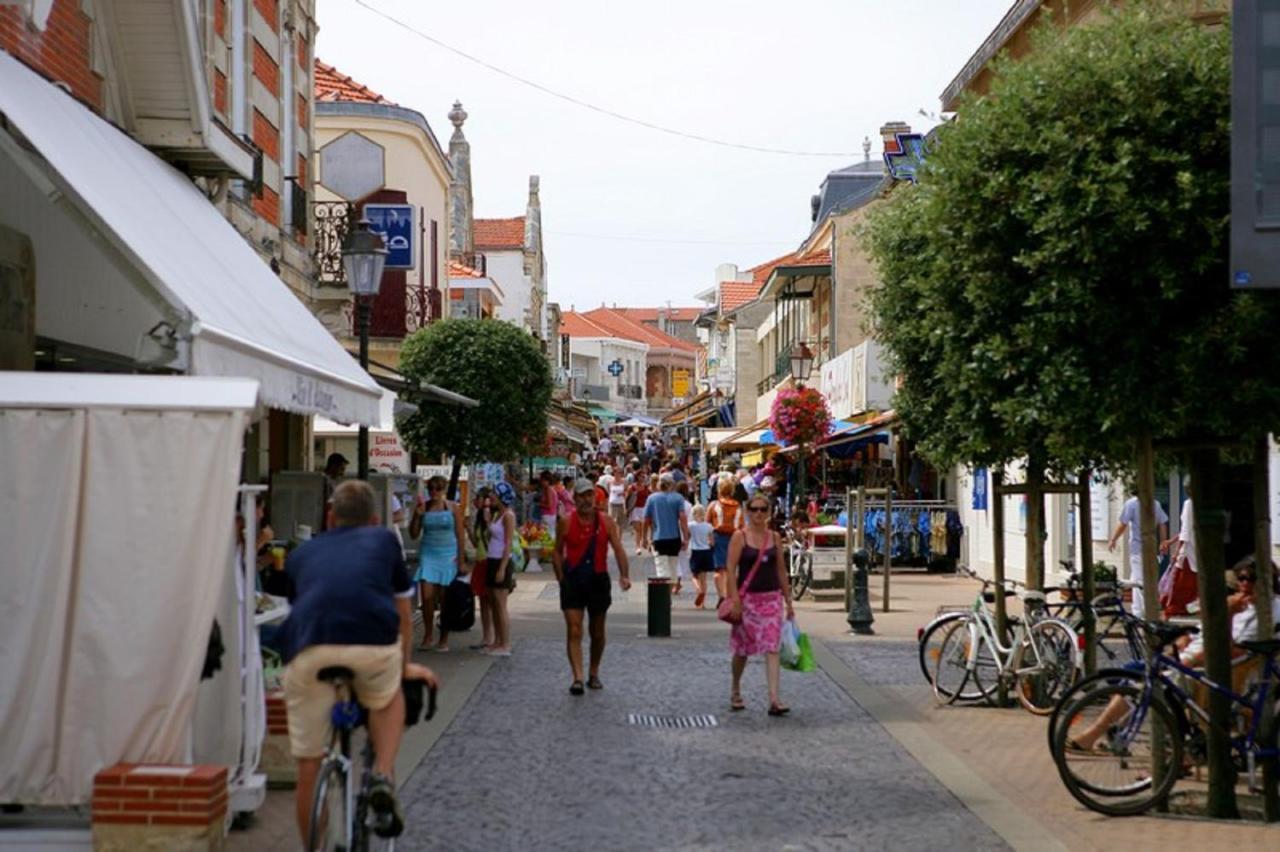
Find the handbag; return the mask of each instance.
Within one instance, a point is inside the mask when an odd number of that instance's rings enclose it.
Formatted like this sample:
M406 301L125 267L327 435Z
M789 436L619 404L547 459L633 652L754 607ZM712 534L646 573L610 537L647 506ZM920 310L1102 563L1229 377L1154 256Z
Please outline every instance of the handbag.
M1187 557L1181 557L1175 566L1162 577L1159 587L1159 599L1165 618L1188 614L1188 605L1197 599L1199 592L1197 575L1191 569Z
M717 608L717 619L732 625L736 625L741 622L741 612L736 617L733 611L732 599L726 596L719 604ZM764 551L768 548L761 548L758 552L754 565L741 587L750 588L752 581L762 562Z

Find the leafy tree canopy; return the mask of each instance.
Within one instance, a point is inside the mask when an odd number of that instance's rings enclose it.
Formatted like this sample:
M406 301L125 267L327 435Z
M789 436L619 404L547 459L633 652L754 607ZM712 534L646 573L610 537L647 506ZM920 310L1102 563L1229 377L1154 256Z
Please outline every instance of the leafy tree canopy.
M1132 459L1134 436L1148 431L1155 437L1256 434L1272 426L1280 404L1280 351L1267 337L1280 323L1280 303L1265 294L1232 293L1228 287L1230 35L1226 29L1200 26L1160 5L1135 2L1096 26L1040 29L1029 57L998 61L990 95L963 103L957 120L940 129L916 187L902 187L872 215L866 232L882 283L870 294L875 330L903 382L894 405L924 452L940 463L1004 463L1036 451L1046 453L1050 466L1065 469L1104 462L1121 468Z
M504 461L520 457L543 445L547 430L547 412L553 384L548 362L533 338L519 328L498 320L448 319L430 325L406 339L401 350L400 370L411 381L423 380L478 400L478 407L468 408L427 402L416 413L398 420L398 431L408 447L422 454L446 453L461 461Z

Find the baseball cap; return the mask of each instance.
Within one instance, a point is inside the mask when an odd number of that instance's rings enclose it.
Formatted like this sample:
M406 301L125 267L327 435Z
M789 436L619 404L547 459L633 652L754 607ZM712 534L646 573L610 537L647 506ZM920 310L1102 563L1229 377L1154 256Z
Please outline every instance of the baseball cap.
M594 492L595 486L589 479L583 478L579 478L574 482L573 489L573 495L591 492Z
M349 460L343 455L337 452L333 452L327 458L325 467L330 467L336 464L350 464Z

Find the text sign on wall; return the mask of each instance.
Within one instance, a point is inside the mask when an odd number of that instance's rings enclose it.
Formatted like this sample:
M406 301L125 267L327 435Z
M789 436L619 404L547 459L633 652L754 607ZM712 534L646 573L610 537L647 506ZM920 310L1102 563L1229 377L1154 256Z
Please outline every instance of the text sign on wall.
M370 432L369 463L370 470L381 472L398 472L407 473L411 472L410 458L408 453L395 433Z
M371 230L383 237L388 253L384 269L414 269L415 263L414 206L407 204L366 204L363 209L365 218L371 223Z
M1091 480L1090 484L1091 536L1094 541L1107 541L1110 533L1110 488L1108 484L1095 476Z
M833 420L847 419L853 412L853 350L847 350L838 356L826 362L822 366L820 389L827 402Z

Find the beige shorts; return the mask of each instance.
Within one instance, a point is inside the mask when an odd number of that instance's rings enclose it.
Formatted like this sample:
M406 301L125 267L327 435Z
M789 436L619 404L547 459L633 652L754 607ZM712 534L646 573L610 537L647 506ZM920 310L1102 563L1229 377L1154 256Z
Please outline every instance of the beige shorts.
M321 669L332 666L347 667L355 673L353 688L360 703L370 710L379 710L387 706L400 690L403 671L402 647L397 643L383 646L363 645L319 645L306 648L289 663L284 674L283 684L286 699L291 750L294 757L313 758L322 756L332 737L331 710L336 700L333 684L318 680L317 674Z

